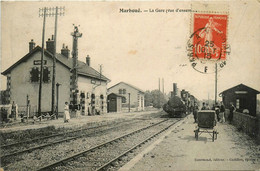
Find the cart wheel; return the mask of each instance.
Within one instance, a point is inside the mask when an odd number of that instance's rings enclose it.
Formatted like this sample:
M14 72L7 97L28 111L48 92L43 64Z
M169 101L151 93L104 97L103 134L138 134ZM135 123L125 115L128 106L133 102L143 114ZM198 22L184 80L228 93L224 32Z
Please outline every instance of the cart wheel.
M198 139L198 130L195 130L195 137L197 141Z
M215 131L213 131L212 141L214 142L215 138Z

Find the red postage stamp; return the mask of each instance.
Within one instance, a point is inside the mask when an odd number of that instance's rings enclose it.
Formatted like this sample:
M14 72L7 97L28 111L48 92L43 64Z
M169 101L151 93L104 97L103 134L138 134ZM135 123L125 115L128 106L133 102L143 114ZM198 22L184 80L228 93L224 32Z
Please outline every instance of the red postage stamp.
M193 27L194 32L192 38L193 36L193 58L202 59L223 60L227 59L226 58L226 53L227 45L226 43L227 39L226 34L227 36L227 25L228 17L227 15L207 14L194 14L193 23Z

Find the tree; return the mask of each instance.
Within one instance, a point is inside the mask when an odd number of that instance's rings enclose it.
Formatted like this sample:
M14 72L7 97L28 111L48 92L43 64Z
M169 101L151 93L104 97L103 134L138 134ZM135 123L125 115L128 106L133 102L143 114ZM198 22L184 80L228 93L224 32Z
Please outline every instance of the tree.
M145 102L145 106L149 106L153 105L153 98L151 93L148 89L145 93L144 97L145 101L143 102Z
M145 94L145 105L148 106L153 105L153 107L157 108L161 108L167 101L165 95L161 92L158 90L153 90L150 92L151 91L146 91Z

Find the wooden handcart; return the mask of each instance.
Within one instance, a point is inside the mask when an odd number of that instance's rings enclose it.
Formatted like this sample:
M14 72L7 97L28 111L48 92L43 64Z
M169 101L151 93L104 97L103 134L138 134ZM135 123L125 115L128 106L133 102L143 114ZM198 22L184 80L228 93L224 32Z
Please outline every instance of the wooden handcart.
M216 118L216 114L214 110L202 110L198 112L198 123L195 130L194 129L195 135L196 140L198 140L199 135L201 135L203 133L208 133L212 138L213 143L217 138L217 135L218 133L215 127L217 122Z

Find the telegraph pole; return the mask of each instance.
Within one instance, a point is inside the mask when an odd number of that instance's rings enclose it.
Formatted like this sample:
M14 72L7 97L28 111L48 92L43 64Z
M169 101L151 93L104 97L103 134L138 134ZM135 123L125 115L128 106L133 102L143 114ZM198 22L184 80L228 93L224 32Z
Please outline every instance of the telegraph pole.
M101 86L101 82L102 70L102 63L100 66L100 84Z
M160 92L161 94L160 85L160 77L159 80L159 87L158 100L159 106L158 106L160 110Z
M215 63L215 106L217 102L217 63Z
M42 44L42 48L41 61L40 80L39 91L38 110L38 115L41 116L41 96L42 88L43 70L43 63L44 49L45 25L45 20L46 16L53 17L51 16L55 16L55 22L54 39L54 43L53 62L53 69L52 88L52 105L51 110L53 115L55 110L54 104L55 102L55 79L56 71L55 73L56 63L56 50L57 32L57 16L60 15L60 16L64 15L65 7L61 7L51 8L44 7L39 9L39 17L44 17L43 21L43 25ZM55 10L55 14L54 12Z
M131 109L130 102L130 93L128 93L129 97L129 113L130 111L130 107Z
M57 35L57 21L58 15L64 15L64 13L65 7L59 7L61 8L56 7L55 10L56 11L55 14L55 21L54 38L54 44L53 61L53 70L52 87L52 107L51 105L52 116L55 112L55 85L56 69L56 51ZM51 9L54 11L54 8ZM57 12L60 11L60 13ZM54 15L54 13L51 14Z
M41 115L41 99L42 87L43 71L43 63L44 49L44 45L45 41L44 43L45 33L45 27L46 11L46 7L45 7L41 9L39 9L39 17L43 16L43 24L42 39L42 46L41 59L40 74L40 81L39 88L38 103L38 117L42 116Z
M59 97L59 86L62 84L57 83L56 86L57 91L56 96L56 104L57 108L56 106L57 111L56 115L56 119L58 119L58 114L59 112L58 107L59 101L58 103Z

